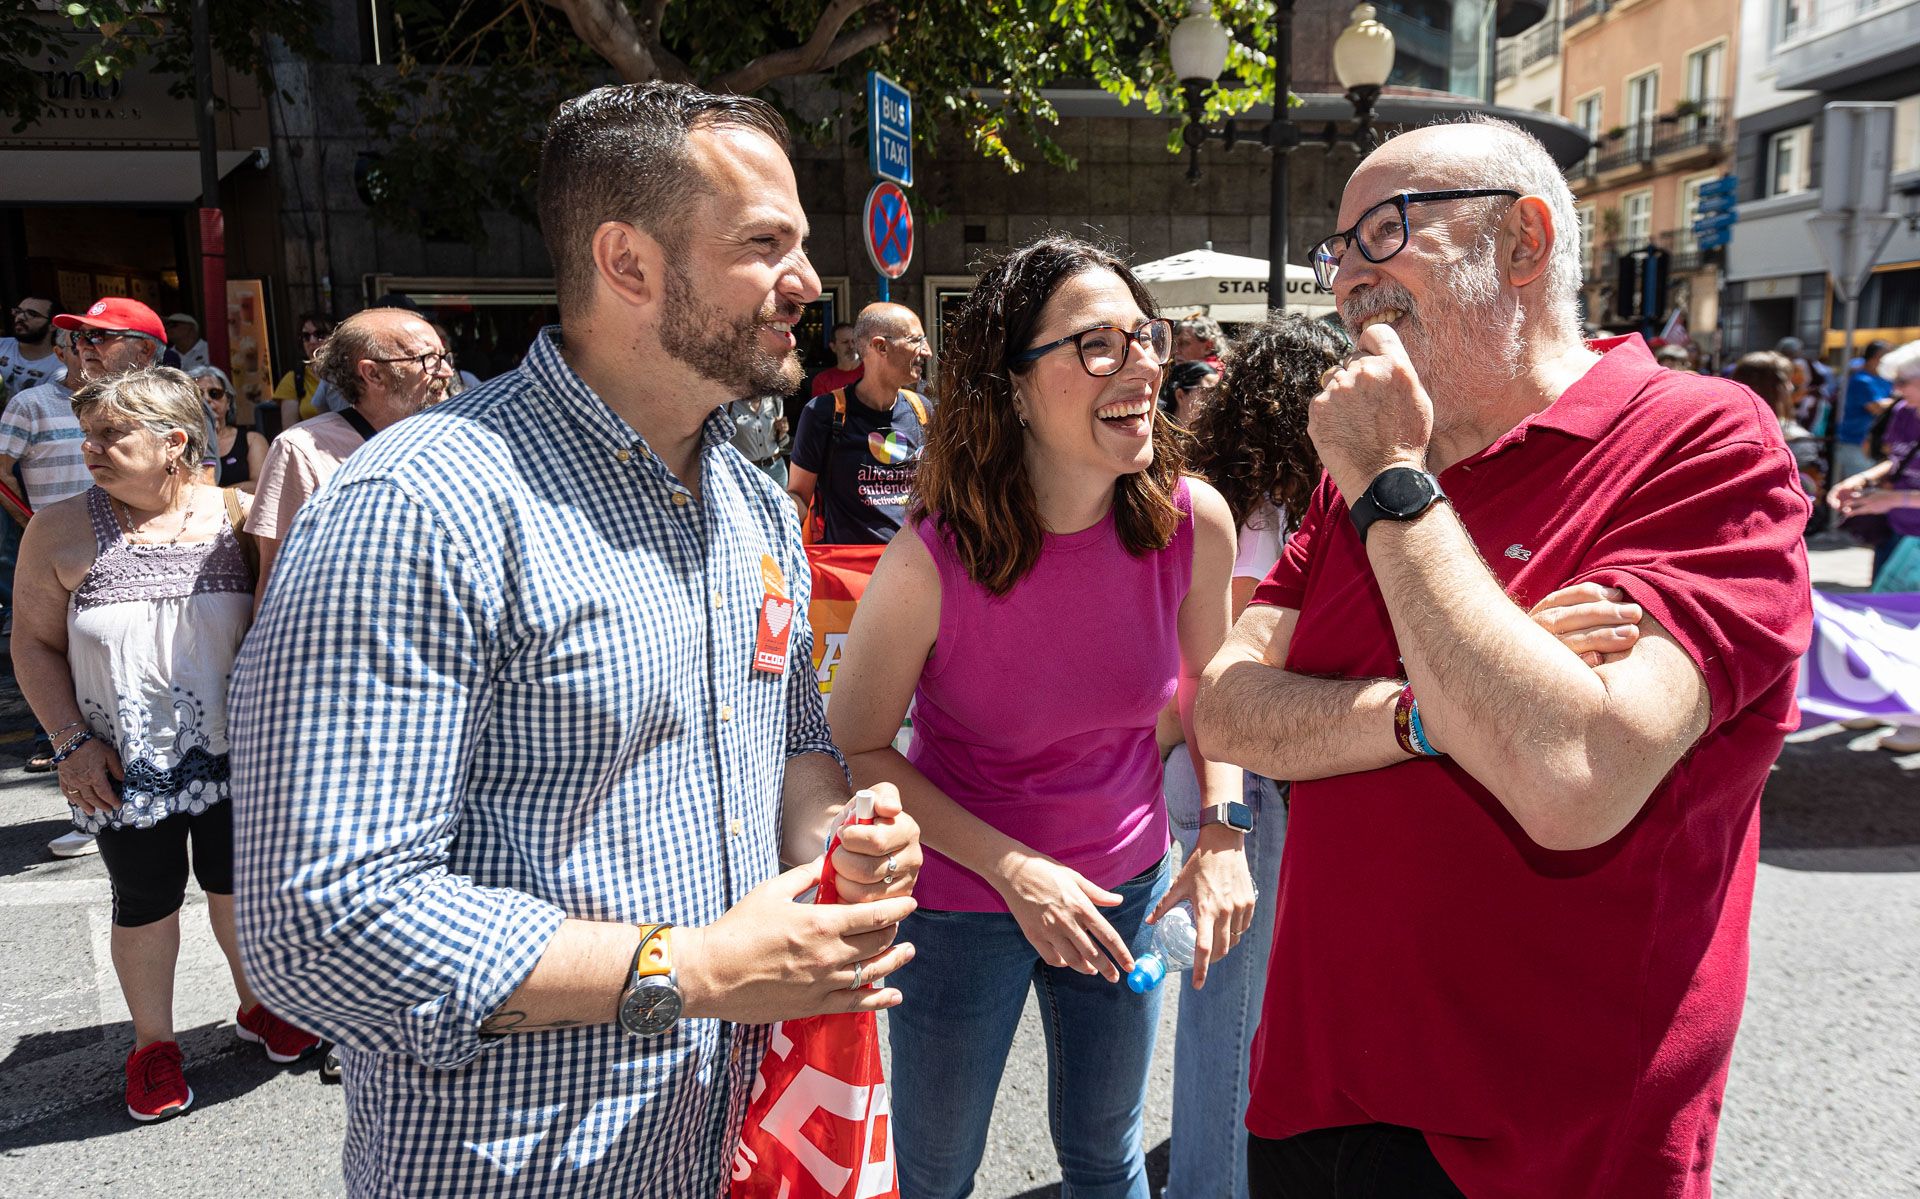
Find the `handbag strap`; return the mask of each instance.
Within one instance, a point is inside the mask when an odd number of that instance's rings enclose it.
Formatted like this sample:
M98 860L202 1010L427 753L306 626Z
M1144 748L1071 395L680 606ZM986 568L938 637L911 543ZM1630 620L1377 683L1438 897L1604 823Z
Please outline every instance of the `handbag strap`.
M338 412L343 418L365 441L373 438L377 432L360 412L353 406L349 405Z

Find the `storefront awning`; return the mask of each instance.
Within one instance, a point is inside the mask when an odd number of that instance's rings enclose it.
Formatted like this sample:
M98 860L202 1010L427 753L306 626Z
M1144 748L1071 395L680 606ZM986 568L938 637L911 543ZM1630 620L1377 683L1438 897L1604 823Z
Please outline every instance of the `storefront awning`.
M114 149L91 147L83 149L32 148L0 151L0 205L86 204L91 205L172 205L193 203L201 194L199 151L188 149ZM218 152L219 172L223 178L245 163L266 161L266 148Z

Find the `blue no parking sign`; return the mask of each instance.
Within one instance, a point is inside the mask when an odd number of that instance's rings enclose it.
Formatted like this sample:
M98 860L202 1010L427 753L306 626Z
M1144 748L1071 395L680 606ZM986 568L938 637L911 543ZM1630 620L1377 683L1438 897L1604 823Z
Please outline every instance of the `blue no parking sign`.
M864 208L863 241L875 269L887 279L898 279L906 272L911 261L913 248L913 229L911 213L904 191L895 183L883 181L875 185L868 195Z

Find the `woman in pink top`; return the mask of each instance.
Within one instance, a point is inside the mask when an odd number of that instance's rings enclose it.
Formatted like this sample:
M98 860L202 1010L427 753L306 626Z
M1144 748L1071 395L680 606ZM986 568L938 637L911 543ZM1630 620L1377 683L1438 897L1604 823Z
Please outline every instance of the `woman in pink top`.
M1202 829L1196 850L1173 879L1154 718L1177 694L1190 748L1192 688L1229 628L1229 576L1235 552L1233 520L1218 492L1188 477L1155 401L1172 334L1146 291L1121 261L1081 241L1050 237L1013 253L985 276L948 331L943 395L921 463L913 527L890 543L861 602L837 677L829 721L858 781L895 781L923 831L927 854L903 936L917 946L916 960L890 980L906 997L891 1016L893 1104L902 1199L950 1199L971 1190L1009 1046L1030 988L1038 990L1049 1051L1050 1125L1067 1193L1082 1199L1148 1199L1140 1125L1160 992L1136 995L1120 980L1152 940L1151 920L1183 898L1193 901L1199 935L1193 983L1246 932L1255 904L1239 832L1225 823ZM1239 772L1191 751L1207 803L1239 800ZM890 744L912 701L915 737L904 759Z

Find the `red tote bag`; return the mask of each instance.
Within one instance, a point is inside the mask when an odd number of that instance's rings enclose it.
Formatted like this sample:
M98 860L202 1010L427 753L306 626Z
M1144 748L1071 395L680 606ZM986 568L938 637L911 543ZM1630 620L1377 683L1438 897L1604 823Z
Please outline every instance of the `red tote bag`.
M888 1092L881 1063L876 1013L833 1013L775 1023L771 1045L756 1078L732 1174L730 1199L898 1199ZM831 867L831 848L839 843L835 832L815 902L838 903ZM872 796L864 791L855 796L851 823L869 823L872 817Z

